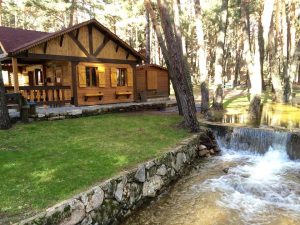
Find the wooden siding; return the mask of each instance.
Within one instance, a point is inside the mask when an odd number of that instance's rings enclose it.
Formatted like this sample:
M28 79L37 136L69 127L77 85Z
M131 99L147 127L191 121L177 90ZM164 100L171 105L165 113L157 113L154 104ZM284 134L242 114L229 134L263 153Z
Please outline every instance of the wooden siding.
M41 44L32 48L28 50L28 53L33 54L42 54L64 56L83 57L87 57L87 53L92 56L96 58L114 59L119 60L124 60L135 61L138 59L130 53L128 56L128 52L123 48L113 41L108 39L108 42L104 43L104 39L109 37L106 36L93 26L92 29L92 40L93 52L90 52L89 39L89 35L88 26L84 26L79 29L78 40L84 49L80 48L77 43L73 40L71 36L73 36L76 40L76 32L72 32L70 35L68 34L63 35L63 37L58 37L48 41L46 45L45 44ZM103 45L100 52L96 56L93 55L96 51L100 45Z
M116 44L111 41L109 41L103 49L97 56L99 58L119 59L126 59L127 52L121 47L118 48L118 51L116 51L117 47L117 44ZM134 56L130 55L129 56L128 60L136 60L136 58Z
M158 75L158 71L156 70L148 70L146 71L147 83L147 90L157 90L158 88L158 81L157 77Z
M140 100L139 97L139 93L142 92L146 92L147 98L166 97L170 96L169 95L169 82L168 71L163 69L158 68L153 66L148 66L150 67L137 67L136 72L136 90L137 94L136 96L136 100ZM152 80L150 81L156 82L156 89L149 90L148 80L147 77L147 73L149 74L154 73L158 74L157 75L157 80ZM151 88L155 88L155 84L150 84Z
M104 69L104 75L105 81L102 81L102 85L99 85L99 77L97 80L97 86L93 87L79 87L79 83L77 86L78 105L90 105L107 104L112 103L133 102L134 91L132 86L125 86L121 87L117 86L112 88L111 77L111 73L112 69L117 68L126 68L128 71L134 69L130 65L126 64L110 64L88 63L84 63L82 62L78 64L77 68L93 67L102 68ZM118 92L132 92L128 99L126 95L118 96L117 98L116 93ZM101 100L96 95L100 93L104 94ZM86 102L85 96L95 95L95 97L88 97ZM77 70L77 84L80 75ZM101 86L105 83L105 87Z

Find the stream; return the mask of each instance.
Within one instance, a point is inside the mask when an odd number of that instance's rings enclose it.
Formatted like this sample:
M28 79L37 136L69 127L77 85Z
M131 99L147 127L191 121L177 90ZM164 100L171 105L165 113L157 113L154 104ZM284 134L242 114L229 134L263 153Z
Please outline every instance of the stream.
M287 133L275 132L271 135L268 134L264 136L260 134L260 143L252 140L252 144L246 148L242 148L241 142L247 139L247 135L253 135L257 130L252 131L240 129L233 134L230 141L218 136L218 141L222 151L222 155L204 160L198 167L191 172L190 175L178 181L174 186L144 208L129 218L123 225L150 225L154 224L169 225L240 225L244 224L263 225L269 224L274 225L293 225L300 224L300 161L290 159L286 149L288 138ZM244 134L243 139L235 133ZM264 152L258 149L265 147ZM264 141L268 144L263 145Z

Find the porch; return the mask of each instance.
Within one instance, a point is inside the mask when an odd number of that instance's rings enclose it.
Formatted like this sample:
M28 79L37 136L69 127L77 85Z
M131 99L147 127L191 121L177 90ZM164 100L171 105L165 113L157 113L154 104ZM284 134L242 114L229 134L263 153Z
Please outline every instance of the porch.
M12 58L2 62L2 72L5 88L5 93L20 93L27 102L35 103L38 105L47 105L51 107L58 107L72 103L72 89L71 85L72 81L71 74L71 63L66 61L32 60L28 60Z
M19 86L19 90L21 94L27 102L34 102L38 105L48 105L52 107L57 107L62 106L68 103L71 103L70 93L71 91L71 86ZM12 93L14 92L14 88L10 86L6 86L5 89L6 93Z

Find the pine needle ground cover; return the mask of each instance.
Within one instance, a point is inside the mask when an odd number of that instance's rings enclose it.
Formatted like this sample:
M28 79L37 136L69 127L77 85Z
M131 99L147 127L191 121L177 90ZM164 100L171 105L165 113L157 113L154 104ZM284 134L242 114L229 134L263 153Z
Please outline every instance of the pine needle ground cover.
M27 212L35 212L68 198L75 194L104 179L112 176L143 161L157 156L168 148L174 146L189 134L186 130L178 128L181 118L176 115L109 114L105 115L77 119L46 122L35 122L31 124L18 124L8 131L0 131L0 218L16 217Z

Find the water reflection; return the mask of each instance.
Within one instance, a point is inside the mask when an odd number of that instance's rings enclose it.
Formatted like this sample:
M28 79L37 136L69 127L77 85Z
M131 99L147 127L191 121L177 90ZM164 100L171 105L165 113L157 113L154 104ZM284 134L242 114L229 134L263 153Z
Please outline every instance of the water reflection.
M300 108L289 105L274 103L265 103L262 107L261 114L259 119L255 121L251 120L247 111L243 109L239 110L240 109L229 110L222 115L218 117L214 117L212 120L219 122L234 124L243 124L255 126L257 127L262 126L268 126L285 128L289 129L300 128Z

